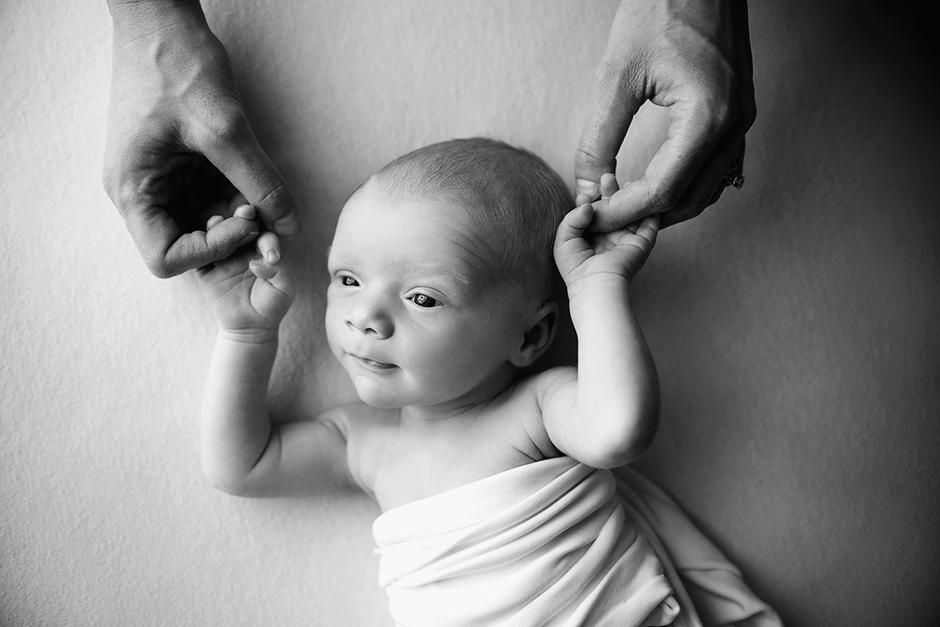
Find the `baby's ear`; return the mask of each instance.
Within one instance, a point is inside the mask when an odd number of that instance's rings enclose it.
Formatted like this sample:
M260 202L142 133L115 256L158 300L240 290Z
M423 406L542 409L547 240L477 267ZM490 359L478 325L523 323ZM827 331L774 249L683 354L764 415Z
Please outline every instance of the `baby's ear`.
M529 327L524 334L522 342L518 350L510 361L514 365L521 368L525 368L537 360L550 346L555 336L558 323L558 305L552 300L540 306L537 311L533 313Z

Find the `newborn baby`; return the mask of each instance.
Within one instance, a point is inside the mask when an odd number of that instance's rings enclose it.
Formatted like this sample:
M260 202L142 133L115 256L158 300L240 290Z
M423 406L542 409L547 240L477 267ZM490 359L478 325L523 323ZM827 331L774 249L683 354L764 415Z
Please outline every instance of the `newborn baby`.
M327 411L314 420L273 425L265 402L277 348L279 324L293 302L293 282L270 233L258 240L262 256L247 252L196 272L220 327L206 390L202 420L203 469L215 487L241 496L312 493L357 486L375 499L383 512L373 527L381 558L380 578L389 595L391 614L398 625L700 625L698 617L757 625L777 625L774 612L751 594L737 572L660 491L637 477L619 487L610 469L636 460L652 442L658 421L659 387L653 361L631 307L629 285L649 255L657 236L657 216L610 233L590 232L593 211L618 189L613 174L601 179L602 200L576 208L564 183L542 160L528 152L485 138L434 144L400 157L366 181L343 206L330 250L326 332L332 351L351 378L361 401ZM578 336L578 367L532 368L551 345L566 307ZM253 208L243 204L234 215L253 220ZM657 532L659 522L676 533Z

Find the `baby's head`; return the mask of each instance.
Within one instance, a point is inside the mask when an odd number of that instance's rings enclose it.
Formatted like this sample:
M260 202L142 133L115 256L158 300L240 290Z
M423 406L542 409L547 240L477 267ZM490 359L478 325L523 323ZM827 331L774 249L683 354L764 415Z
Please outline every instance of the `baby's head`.
M395 159L366 182L395 197L451 203L465 212L466 227L490 247L494 255L491 269L515 280L530 295L547 300L553 298L555 268L552 255L552 246L557 228L565 214L575 206L564 182L542 159L527 151L486 137L446 141L421 148Z
M530 153L487 138L442 142L409 153L388 164L355 192L341 212L330 254L329 267L332 277L328 300L327 331L332 349L351 375L363 400L372 405L390 406L472 403L499 389L548 348L554 329L557 307L554 302L557 273L551 252L557 225L574 203L563 181L542 160Z

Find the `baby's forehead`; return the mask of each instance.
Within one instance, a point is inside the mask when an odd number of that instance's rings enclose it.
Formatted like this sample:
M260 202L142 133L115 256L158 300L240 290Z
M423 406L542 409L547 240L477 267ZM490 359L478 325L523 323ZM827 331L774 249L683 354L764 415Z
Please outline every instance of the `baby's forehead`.
M480 279L493 277L522 279L526 273L519 263L519 251L510 229L493 221L483 205L486 200L450 190L425 190L416 191L405 186L390 185L373 177L358 189L345 205L341 214L339 228L346 221L355 222L354 230L367 230L375 237L390 238L401 237L403 246L420 246L422 237L429 240L439 237L452 238L459 245L453 248L434 248L441 263L453 257L466 259L467 253L475 260L474 266Z
M380 208L382 212L393 212L397 207L406 206L410 208L409 219L412 225L445 223L466 234L486 241L489 247L495 247L498 233L493 230L491 221L487 219L486 212L482 210L487 200L476 196L472 193L443 188L423 188L419 189L392 181L388 182L373 176L354 193L344 208L344 212L353 207L368 206L374 210ZM381 224L376 223L372 225L380 229Z

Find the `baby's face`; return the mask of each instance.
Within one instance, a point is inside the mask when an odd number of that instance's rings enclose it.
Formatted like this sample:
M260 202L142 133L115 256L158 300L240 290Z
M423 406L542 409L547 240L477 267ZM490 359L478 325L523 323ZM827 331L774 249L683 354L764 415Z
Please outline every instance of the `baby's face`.
M533 305L515 282L500 273L495 253L477 236L465 211L449 201L405 200L389 194L371 181L348 201L341 214L330 250L328 266L331 277L325 325L331 349L350 375L363 402L378 407L430 406L455 407L482 401L498 393L515 374L509 359L522 342Z

